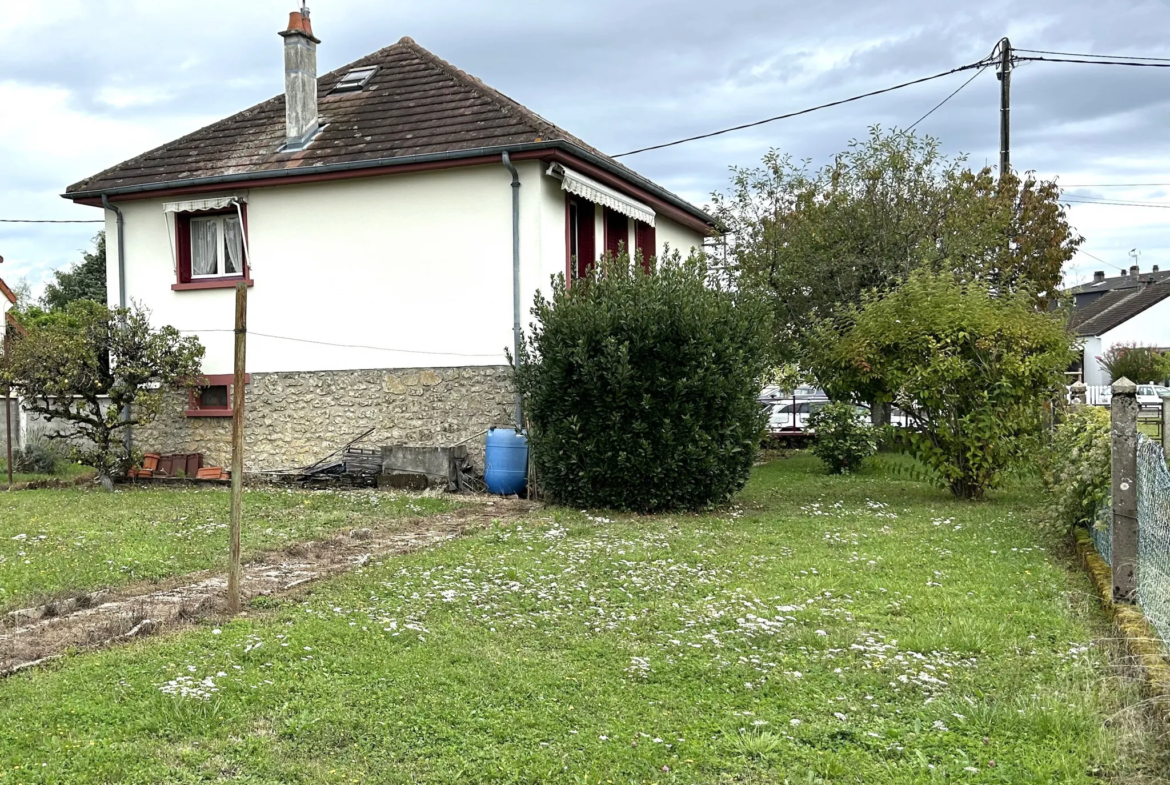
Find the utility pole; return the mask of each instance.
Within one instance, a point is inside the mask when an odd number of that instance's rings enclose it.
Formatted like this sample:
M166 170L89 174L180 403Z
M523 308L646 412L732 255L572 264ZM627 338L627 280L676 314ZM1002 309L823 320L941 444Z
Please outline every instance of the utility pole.
M1011 171L1010 150L1010 85L1012 65L1012 49L1009 38L1005 37L999 42L1000 58L997 76L1001 84L1000 146L999 169L999 176L1001 180Z
M247 303L247 284L241 281L236 287L235 329L233 401L233 420L230 519L230 542L228 588L228 613L234 615L240 611L240 595L241 567L240 563L241 537L244 427L246 331Z
M12 430L13 426L11 412L11 403L12 389L10 385L5 389L5 421L7 473L8 491L12 491L14 484L14 476L12 442ZM7 326L0 319L0 330L4 330L0 347L0 355L8 355L11 348ZM0 257L1 262L4 257Z
M11 387L6 388L5 403L5 419L6 439L7 461L7 470L8 490L12 491L14 483L14 477L12 443Z

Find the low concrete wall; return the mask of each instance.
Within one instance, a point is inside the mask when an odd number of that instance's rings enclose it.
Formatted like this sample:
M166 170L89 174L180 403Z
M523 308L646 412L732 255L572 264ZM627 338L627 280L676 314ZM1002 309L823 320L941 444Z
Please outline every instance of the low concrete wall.
M510 368L506 366L252 374L247 391L245 421L245 467L248 472L304 467L317 461L372 427L378 430L360 446L406 445L427 447L454 445L494 426L511 425L513 394ZM135 449L161 453L204 452L207 465L227 465L230 461L231 418L186 418L187 394L171 392L163 411L154 423L134 430ZM483 469L483 436L466 442L473 465Z

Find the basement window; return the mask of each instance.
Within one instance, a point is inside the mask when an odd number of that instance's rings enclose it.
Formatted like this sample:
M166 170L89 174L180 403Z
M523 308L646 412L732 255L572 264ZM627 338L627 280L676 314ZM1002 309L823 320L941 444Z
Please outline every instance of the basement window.
M207 375L203 380L206 384L190 391L189 407L185 413L187 417L219 417L228 418L233 416L234 375ZM250 375L245 375L245 383L250 382Z
M376 72L377 66L360 68L351 70L339 81L332 91L333 93L352 92L362 90Z

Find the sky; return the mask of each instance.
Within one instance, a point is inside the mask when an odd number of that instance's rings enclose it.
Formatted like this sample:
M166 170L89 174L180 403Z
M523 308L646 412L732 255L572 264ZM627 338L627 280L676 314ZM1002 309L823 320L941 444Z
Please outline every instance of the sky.
M789 0L592 0L585 2L434 0L312 0L311 6L322 74L407 36L596 147L611 154L786 113L948 70L984 58L1005 34L1016 48L1170 58L1170 0L1036 0L1027 2L914 0L793 2ZM282 41L277 35L300 0L23 0L0 11L0 219L95 220L101 209L73 205L59 197L71 183L282 92ZM1060 180L1069 198L1170 203L1170 69L1027 63L1012 78L1012 164ZM730 134L622 159L624 163L701 206L729 185L729 166L755 166L770 147L820 166L875 125L906 128L972 76L966 72L873 98ZM1070 221L1087 240L1066 269L1067 283L1083 282L1100 268L1112 275L1134 263L1170 269L1166 208L1080 204L1069 206ZM999 84L989 68L916 128L939 139L947 155L966 155L971 166L998 163ZM12 284L24 278L38 293L53 272L79 260L98 224L0 224L0 276Z

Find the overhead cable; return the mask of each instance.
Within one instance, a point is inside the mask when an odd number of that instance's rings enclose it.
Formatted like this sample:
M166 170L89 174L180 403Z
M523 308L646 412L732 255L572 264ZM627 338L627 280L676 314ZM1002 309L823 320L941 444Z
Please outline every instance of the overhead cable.
M906 131L912 130L919 124L940 108L977 78L990 64L981 68L971 77L959 87L907 128Z
M503 356L503 351L491 354L474 354L439 351L394 348L364 345L346 344L269 334L248 329L247 335L279 340L339 348L345 348L422 355L447 356L466 358L492 358L497 359ZM235 333L233 329L217 328L210 329L187 329L178 331L185 334L206 333Z
M978 62L954 68L947 71L843 99L788 113L715 131L697 135L673 141L632 150L611 156L613 159L670 147L716 136L818 111L901 89L948 76L952 74L973 69L983 69L992 62L988 58Z

